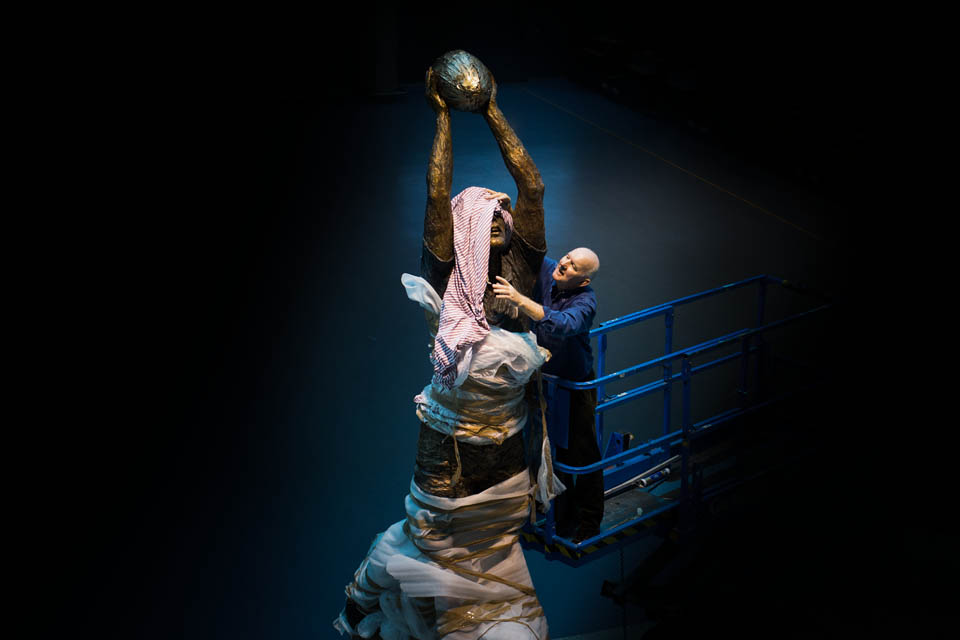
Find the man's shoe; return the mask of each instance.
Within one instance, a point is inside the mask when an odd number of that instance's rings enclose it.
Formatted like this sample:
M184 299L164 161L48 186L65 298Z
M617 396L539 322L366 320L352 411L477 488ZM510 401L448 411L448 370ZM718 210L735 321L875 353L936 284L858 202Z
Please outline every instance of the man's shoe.
M600 527L596 525L581 524L577 529L576 533L572 539L572 542L579 543L586 539L590 538L599 534L600 532Z

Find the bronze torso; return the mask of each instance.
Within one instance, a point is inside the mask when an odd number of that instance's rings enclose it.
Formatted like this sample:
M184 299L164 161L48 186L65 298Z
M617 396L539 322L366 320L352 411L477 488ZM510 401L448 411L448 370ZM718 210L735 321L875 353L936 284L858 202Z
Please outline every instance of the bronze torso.
M482 114L496 140L507 168L517 185L518 195L512 212L514 227L511 241L505 251L491 260L487 282L493 283L497 275L504 277L524 296L531 296L546 250L543 203L544 187L538 169L496 103L496 86L491 77L492 94ZM470 445L421 425L414 479L417 485L431 494L449 497L461 497L477 493L517 474L525 468L522 430L499 444ZM426 91L428 102L436 114L436 131L427 171L427 194L421 262L421 274L442 298L454 265L453 226L451 195L453 164L449 109L437 92L435 79L428 71ZM528 320L504 301L497 299L489 283L484 295L484 309L488 324L516 332L528 331ZM462 471L457 483L452 482L458 470Z
M531 297L546 250L537 250L516 233L514 235L506 251L499 256L499 274L506 279L523 295ZM529 330L529 323L527 318L521 314L516 314L506 301L497 299L489 283L484 293L484 309L487 320L490 325L516 332L523 332ZM421 274L443 298L455 260L443 261L437 257L424 245L421 258ZM497 273L488 275L488 282L493 282Z
M414 477L418 486L431 494L446 497L462 497L478 493L517 474L526 467L522 430L499 444L479 445L457 442L458 451L454 450L453 436L440 433L421 423ZM524 295L531 296L537 276L546 251L533 248L515 233L508 247L499 260L500 274ZM509 305L495 297L492 287L488 285L484 295L484 310L489 324L520 333L529 330L528 319L521 314L515 318ZM455 261L441 261L424 245L421 261L421 274L443 297ZM461 475L456 485L453 481L457 466L457 453L460 459Z

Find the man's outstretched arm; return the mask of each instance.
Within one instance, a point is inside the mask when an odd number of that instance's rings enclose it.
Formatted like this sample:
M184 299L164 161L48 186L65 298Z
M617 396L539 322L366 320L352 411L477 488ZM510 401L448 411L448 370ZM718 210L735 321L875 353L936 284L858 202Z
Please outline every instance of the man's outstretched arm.
M426 177L427 185L427 197L423 236L424 244L436 257L443 261L453 260L453 225L450 200L451 196L453 167L452 144L449 109L437 91L435 74L429 68L426 75L426 98L436 114L436 131Z
M549 309L520 293L504 278L497 276L497 282L492 285L496 298L505 300L535 322L540 322L542 327L547 333L563 337L575 335L588 331L592 325L596 313L595 298L584 298L563 311Z
M541 176L532 159L498 107L496 102L497 88L494 80L491 98L483 115L499 145L503 159L517 186L518 196L513 212L514 230L535 248L541 249L545 248L544 210L543 206L544 186Z

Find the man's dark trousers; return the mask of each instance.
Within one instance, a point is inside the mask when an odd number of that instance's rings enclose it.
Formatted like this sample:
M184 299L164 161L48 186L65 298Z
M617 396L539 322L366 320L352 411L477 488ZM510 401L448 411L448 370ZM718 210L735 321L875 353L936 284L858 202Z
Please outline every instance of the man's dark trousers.
M568 489L555 499L555 515L559 533L573 535L579 522L581 532L599 529L603 514L603 482L602 469L592 473L575 476L558 471L557 476ZM594 412L596 405L596 389L578 390L570 390L570 410L568 444L567 449L556 447L556 458L558 462L571 466L580 467L599 461L601 457L596 437ZM588 380L594 377L592 372Z

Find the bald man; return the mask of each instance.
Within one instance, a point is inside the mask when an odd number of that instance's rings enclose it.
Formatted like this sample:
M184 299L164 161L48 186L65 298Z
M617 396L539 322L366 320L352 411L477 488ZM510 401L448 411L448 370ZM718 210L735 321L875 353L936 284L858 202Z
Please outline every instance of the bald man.
M543 367L543 372L574 381L586 381L594 378L593 357L590 342L589 331L596 314L597 298L589 284L599 269L599 259L592 250L582 247L570 251L558 261L545 257L531 298L522 295L504 279L498 276L493 288L497 297L507 301L532 320L532 325L538 344L550 350L552 357ZM569 489L555 499L557 529L558 534L578 542L598 534L603 514L603 487L602 470L575 477L558 472L558 476ZM572 466L584 466L600 460L600 451L596 438L594 412L596 405L596 390L571 390L568 448L557 448L557 461Z

